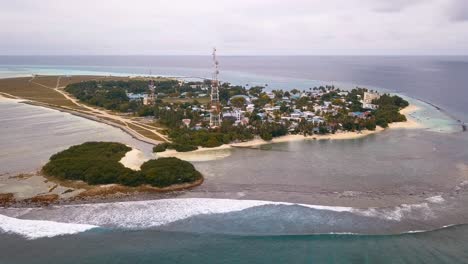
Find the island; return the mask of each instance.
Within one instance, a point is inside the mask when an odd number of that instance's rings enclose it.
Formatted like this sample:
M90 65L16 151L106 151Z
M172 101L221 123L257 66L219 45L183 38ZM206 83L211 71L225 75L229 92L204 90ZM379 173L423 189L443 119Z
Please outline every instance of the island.
M113 184L118 184L131 187L146 185L161 189L172 186L179 186L185 184L199 183L202 178L201 173L197 171L191 163L173 157L150 160L142 164L141 169L137 171L127 168L120 161L131 148L123 144L114 142L87 142L80 145L73 146L50 157L50 161L42 168L42 172L47 176L62 180L83 181L90 185Z
M321 86L304 90L292 89L291 91L275 90L268 92L261 86L249 87L222 83L219 87L219 114L222 122L216 126L210 125L210 115L214 110L208 97L211 81L187 82L180 80L161 79L148 81L140 80L116 81L87 81L69 84L64 90L84 103L134 117L142 118L147 121L147 125L157 126L166 138L165 142L154 147L154 152L163 152L169 148L180 152L193 151L199 148L214 148L222 145L250 141L258 137L267 142L275 138L288 135L301 135L305 136L326 135L350 132L375 131L377 127L386 128L390 123L406 121L406 117L398 111L408 106L408 102L397 95L381 94L375 91L357 87L349 91L342 90L334 86Z
M414 107L398 95L383 94L362 87L346 90L333 86L321 86L300 90L269 89L267 85L254 87L220 83L218 87L218 105L213 105L210 95L213 88L213 80L191 81L164 77L144 76L49 76L34 75L30 77L9 78L0 80L0 95L36 106L51 108L119 128L139 140L153 145L158 159L147 161L138 160L130 155L131 165L121 161L127 154L137 150L118 143L89 142L63 151L52 156L41 172L51 182L46 184L47 192L34 192L33 203L49 203L58 199L71 199L120 193L127 194L181 190L202 184L203 178L188 161L207 160L226 157L225 148L240 147L249 148L264 144L309 139L353 139L382 131L387 127L401 127L411 124L412 118L408 122L404 113L414 111ZM5 193L0 199L5 204L11 204L16 201L11 193ZM219 114L219 124L213 125L210 121L212 114ZM20 175L17 177L31 177L31 175Z

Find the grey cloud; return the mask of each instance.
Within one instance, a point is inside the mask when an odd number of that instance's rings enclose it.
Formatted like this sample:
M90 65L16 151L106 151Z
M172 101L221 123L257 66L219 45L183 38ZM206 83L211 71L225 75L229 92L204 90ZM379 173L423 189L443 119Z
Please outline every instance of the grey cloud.
M466 0L452 0L451 4L448 11L450 20L456 22L461 22L468 21L468 1Z
M430 2L430 0L371 0L374 6L373 6L372 10L376 12L390 13L399 12L410 6L416 5L421 3L424 2Z
M460 26L459 21L468 21L468 0L264 0L235 1L231 0L131 0L40 0L27 0L3 1L0 11L0 54L142 54L205 54L210 47L216 46L226 54L282 54L290 52L296 54L367 54L371 53L386 54L390 53L399 54L404 50L429 50L441 54L456 52L468 54L468 48L460 44L468 39L468 27Z

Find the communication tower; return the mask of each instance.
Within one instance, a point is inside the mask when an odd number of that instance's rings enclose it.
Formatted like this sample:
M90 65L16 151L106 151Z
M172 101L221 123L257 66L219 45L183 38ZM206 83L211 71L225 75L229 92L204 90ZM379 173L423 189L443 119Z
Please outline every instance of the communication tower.
M148 84L149 91L147 99L147 104L150 105L154 105L155 103L156 96L155 95L155 88L156 88L153 80L150 80L149 85Z
M210 126L212 127L216 127L220 126L221 119L220 114L219 92L219 88L218 73L219 75L218 64L219 64L216 57L216 48L213 48L212 58L213 62L213 67L214 69L211 82L211 100L210 121Z

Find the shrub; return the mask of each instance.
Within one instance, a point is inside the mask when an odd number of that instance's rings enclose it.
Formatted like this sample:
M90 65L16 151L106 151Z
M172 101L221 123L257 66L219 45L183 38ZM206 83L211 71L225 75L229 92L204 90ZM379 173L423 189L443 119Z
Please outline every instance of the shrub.
M167 149L173 149L179 152L186 152L196 150L198 149L198 147L193 145L184 144L166 143L162 143L153 147L153 152L163 152Z
M177 184L189 182L192 182L201 178L201 174L195 169L193 165L186 161L181 160L176 158L171 157L169 158L160 158L155 160L151 160L144 163L141 167L141 172L144 178L145 183L151 184L151 185L159 187L164 187L168 186L172 184Z
M199 148L197 146L182 144L171 144L167 147L170 149L173 149L179 152L186 152L196 150Z
M161 143L153 147L153 152L163 152L168 148L169 144L167 143Z

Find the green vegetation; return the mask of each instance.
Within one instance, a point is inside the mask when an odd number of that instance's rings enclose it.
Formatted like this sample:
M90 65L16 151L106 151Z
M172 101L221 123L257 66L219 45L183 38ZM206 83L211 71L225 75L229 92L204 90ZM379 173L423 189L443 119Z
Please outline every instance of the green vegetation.
M184 183L193 182L201 178L201 174L195 170L194 166L188 162L176 158L170 157L172 158L162 158L145 162L141 167L141 171L142 179L145 183L152 185L152 186L163 187L169 186L173 184L180 184Z
M345 131L375 130L376 126L387 127L389 123L406 121L406 117L398 112L409 103L399 96L381 95L371 90L357 87L349 91L343 91L333 86L320 86L301 91L295 88L290 91L276 90L267 93L262 86L249 87L235 86L225 83L220 84L219 89L220 107L222 123L217 128L209 125L212 106L207 102L211 81L195 82L181 82L166 79L155 82L157 97L153 105L143 105L142 97L149 92L148 82L141 80L117 81L91 81L68 85L66 90L83 101L117 111L130 112L138 116L153 117L161 125L167 128L167 135L172 142L154 146L154 152L161 152L171 148L180 152L195 150L199 147L214 147L235 142L251 140L255 137L259 137L267 141L289 133L307 135L334 133ZM133 129L144 136L155 138L147 127L143 128L128 124Z
M173 142L178 145L195 146L199 146L209 148L215 147L235 141L246 141L254 138L254 128L250 128L245 126L234 126L232 121L223 121L220 127L204 129L194 129L182 127L183 128L174 128L170 130L169 135Z
M153 152L163 152L167 149L173 149L179 152L186 152L196 150L199 148L197 146L184 144L165 143L161 143L153 147Z
M397 95L391 96L388 94L381 95L380 98L372 101L378 108L374 110L364 112L360 100L368 90L364 88L355 88L350 91L346 97L346 101L351 103L349 107L351 112L341 110L333 115L325 115L326 120L328 125L326 129L332 133L339 128L337 124L342 124L341 128L346 131L359 131L364 129L371 130L375 130L377 125L378 126L385 128L391 123L396 122L402 122L406 121L406 117L398 112L409 105L407 101ZM329 95L334 93L327 93L327 100L336 100L338 94L330 97ZM357 118L349 114L354 112L359 114L361 111L363 116ZM339 102L333 101L333 105L339 105Z
M141 100L130 100L126 93L141 94L148 94L149 90L148 81L144 80L107 80L97 81L96 80L69 84L65 90L83 102L111 110L123 112L133 112L137 113L141 116L149 115L153 115L153 107L143 105ZM192 88L190 83L179 85L178 81L166 79L156 79L155 84L155 92L159 98L163 98L167 96L174 97L178 97L185 92L189 93L201 92L201 87Z
M50 160L41 170L47 175L68 180L81 180L86 182L91 185L116 183L129 186L135 186L147 184L157 187L166 187L175 184L187 183L195 181L202 177L200 173L188 162L175 158L162 158L145 162L142 166L140 171L134 171L123 166L119 161L131 148L119 143L105 142L89 142L79 145L73 146L68 149L53 155Z

